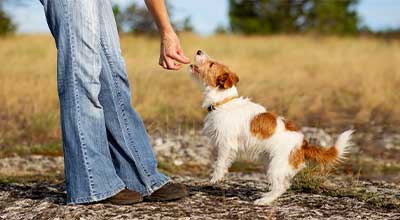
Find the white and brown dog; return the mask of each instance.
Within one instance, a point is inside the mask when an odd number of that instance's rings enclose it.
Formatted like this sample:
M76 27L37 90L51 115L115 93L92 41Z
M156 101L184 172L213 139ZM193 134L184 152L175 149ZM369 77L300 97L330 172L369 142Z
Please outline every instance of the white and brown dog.
M269 159L269 163L267 176L271 184L271 191L265 194L259 199L254 202L259 205L270 204L287 190L290 186L291 179L305 166L305 161L311 160L321 164L333 164L343 158L350 144L352 130L346 131L339 136L334 146L328 147L313 146L307 142L297 126L284 118L266 110L263 106L253 102L249 98L239 97L236 85L240 78L226 66L212 59L205 53L199 50L195 56L195 64L190 65L191 76L204 87L204 98L202 107L207 108L209 112L205 119L204 132L210 139L211 143L217 149L218 155L212 176L211 183L216 183L222 180L232 163L241 152L255 159L267 154L270 158L261 158L265 160Z

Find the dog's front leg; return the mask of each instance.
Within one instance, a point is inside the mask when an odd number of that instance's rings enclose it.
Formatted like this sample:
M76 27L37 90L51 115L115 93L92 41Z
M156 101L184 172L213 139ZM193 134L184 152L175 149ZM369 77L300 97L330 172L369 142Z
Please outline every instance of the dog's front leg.
M218 149L218 153L217 160L215 164L214 170L210 183L214 184L221 181L227 172L232 163L235 159L236 158L237 146L236 144L231 142L221 146Z

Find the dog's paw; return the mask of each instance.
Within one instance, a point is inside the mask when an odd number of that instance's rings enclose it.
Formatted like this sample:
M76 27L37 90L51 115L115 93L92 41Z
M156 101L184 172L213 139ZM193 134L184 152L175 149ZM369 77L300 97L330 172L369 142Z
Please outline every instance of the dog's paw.
M222 182L222 178L216 177L212 177L210 181L211 184L216 184L220 182Z
M274 201L275 200L267 197L262 197L262 198L255 200L254 203L256 205L264 206L267 205L271 205Z

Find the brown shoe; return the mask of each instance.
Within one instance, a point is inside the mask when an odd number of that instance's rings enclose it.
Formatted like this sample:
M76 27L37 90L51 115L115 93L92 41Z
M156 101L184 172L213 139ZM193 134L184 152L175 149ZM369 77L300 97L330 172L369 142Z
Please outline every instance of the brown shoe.
M144 198L145 201L157 201L161 202L162 201L166 201L177 200L182 198L188 196L188 191L185 185L184 184L176 183L168 183L162 187L154 192L149 196L145 197Z
M124 189L117 194L105 200L103 200L103 203L110 203L116 205L129 205L137 203L143 201L143 197L138 192L127 190L129 189Z

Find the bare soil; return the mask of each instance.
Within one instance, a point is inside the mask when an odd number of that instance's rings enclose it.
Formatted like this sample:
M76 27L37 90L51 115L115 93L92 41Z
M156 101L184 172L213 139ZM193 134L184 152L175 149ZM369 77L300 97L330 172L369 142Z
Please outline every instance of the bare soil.
M101 203L86 205L65 205L64 183L55 181L44 181L25 183L0 183L0 219L9 220L32 219L36 220L45 219L85 219L89 220L114 219L400 219L400 186L383 182L370 182L362 181L356 183L340 179L330 180L329 187L316 192L300 186L296 186L286 193L272 206L254 206L253 201L261 196L261 193L268 191L268 185L262 176L232 173L224 184L213 186L208 184L207 179L200 178L175 176L173 180L185 183L190 190L190 196L178 201L162 203L152 202L145 202L129 206L119 206Z

